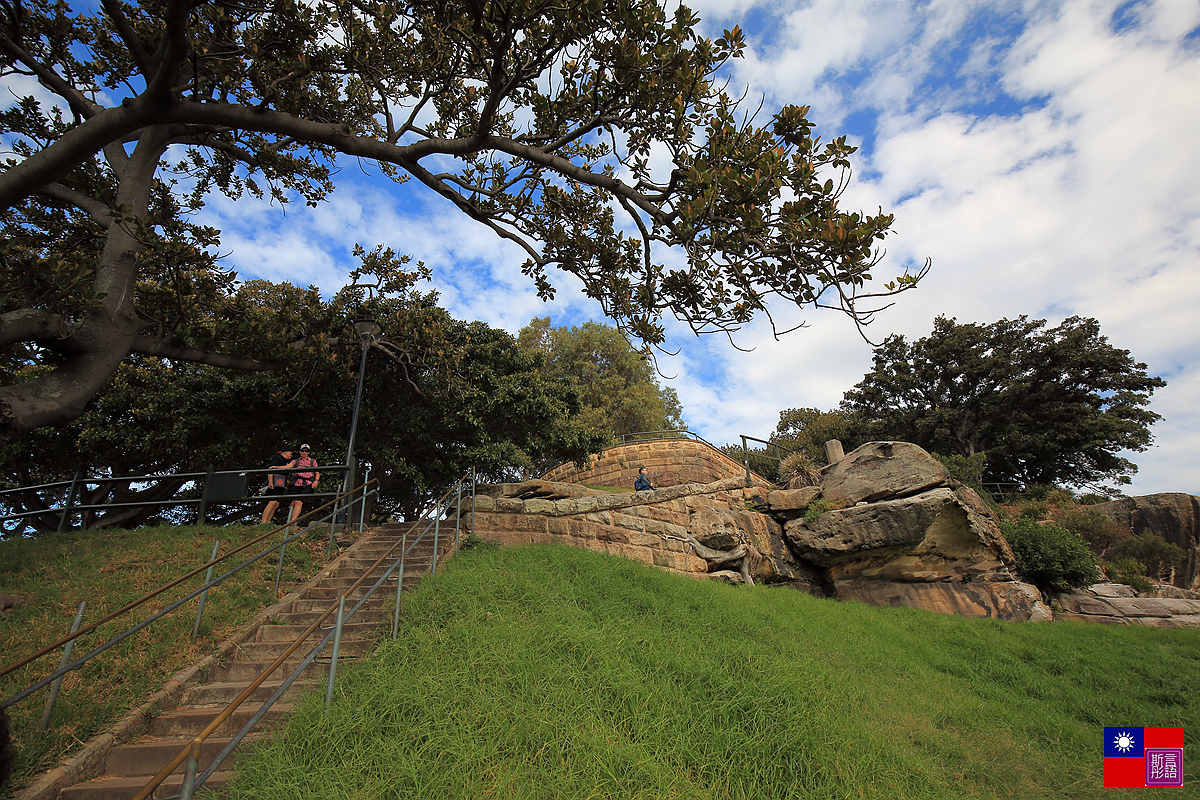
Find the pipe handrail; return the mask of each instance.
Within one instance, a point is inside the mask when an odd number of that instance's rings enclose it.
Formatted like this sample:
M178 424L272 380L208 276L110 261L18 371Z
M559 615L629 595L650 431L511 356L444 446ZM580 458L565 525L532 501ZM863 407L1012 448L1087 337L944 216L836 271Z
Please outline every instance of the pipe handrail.
M133 800L146 800L162 782L181 764L192 755L198 760L200 750L205 740L239 708L300 646L323 622L359 588L371 573L393 554L397 547L402 547L401 553L341 620L344 625L390 576L435 524L451 494L458 491L468 479L464 474L441 496L432 512L435 518L428 521L420 533L404 548L407 538L403 538L387 549L351 586L344 590L308 628L198 734L178 751L173 759L145 784ZM325 647L337 631L333 629L312 648L305 659L301 662L216 756L204 772L194 778L190 790L185 790L185 800L190 797L190 792L204 783L261 718ZM430 575L436 574L437 556L435 543L434 562ZM461 517L461 493L456 513ZM188 774L193 774L190 760ZM431 513L426 510L422 518Z
M174 495L164 500L113 502L84 505L71 504L69 498L64 498L62 506L24 511L0 516L0 523L51 514L75 513L80 511L99 510L113 511L126 508L137 508L153 506L181 506L247 502L259 501L264 495L248 494L243 497L215 500L205 496L205 485L211 477L228 475L247 476L261 474L286 475L303 472L322 471L334 473L346 473L352 469L349 465L335 464L326 466L282 468L253 468L190 473L163 473L139 476L77 477L72 480L34 486L0 490L0 496L51 488L74 487L78 485L116 483L129 484L157 480L184 479L185 483L206 478L200 487L201 497L193 499L175 499ZM335 492L295 495L301 497L331 497Z
M306 518L311 516L333 504L360 491L366 492L366 487L373 483L377 483L377 478L371 481L304 514L289 523L277 527L215 559L208 562L188 572L176 579L127 604L121 608L65 637L22 659L0 668L0 678L20 668L111 621L207 569L207 568L251 547ZM0 707L7 707L17 700L6 700Z

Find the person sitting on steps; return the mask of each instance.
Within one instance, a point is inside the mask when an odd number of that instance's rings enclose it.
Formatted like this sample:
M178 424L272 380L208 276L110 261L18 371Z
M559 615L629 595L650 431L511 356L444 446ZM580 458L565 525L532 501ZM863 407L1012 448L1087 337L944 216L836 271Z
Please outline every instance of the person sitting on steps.
M643 491L655 489L650 481L645 467L640 467L638 477L635 482L634 487L635 491Z

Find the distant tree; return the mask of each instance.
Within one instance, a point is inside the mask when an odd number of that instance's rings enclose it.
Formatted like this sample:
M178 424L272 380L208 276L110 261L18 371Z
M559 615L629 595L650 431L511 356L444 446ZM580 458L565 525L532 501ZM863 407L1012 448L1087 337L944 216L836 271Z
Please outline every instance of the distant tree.
M1152 440L1150 426L1161 417L1146 408L1155 389L1166 385L1163 379L1146 375L1146 364L1135 362L1128 351L1111 346L1094 319L1071 317L1055 328L1046 328L1046 322L1022 316L1014 320L1003 319L989 325L961 324L939 316L930 335L910 343L898 335L889 337L874 352L874 368L844 397L842 408L856 416L860 438L906 440L938 453L969 456L986 451L985 481L1086 486L1108 481L1127 484L1137 467L1118 452L1146 450Z
M735 330L766 310L768 297L804 308L836 308L865 323L878 297L907 290L924 272L900 274L874 292L867 286L893 217L847 210L838 205L854 148L841 137L821 143L805 107L786 106L757 119L723 88L722 70L746 45L737 26L714 41L697 34L698 18L683 5L636 0L438 0L259 2L3 0L0 4L0 82L13 96L0 117L0 346L17 353L0 386L0 439L73 419L131 355L156 356L238 370L279 370L311 344L287 323L246 337L248 321L229 313L232 276L219 269L220 232L194 224L190 216L215 194L317 204L333 189L340 164L360 158L399 184L412 179L526 254L525 270L543 298L555 293L548 275L559 268L577 277L608 314L648 343L663 341L662 313L673 314L698 332ZM658 249L675 247L686 263L668 267Z
M843 409L824 411L814 408L792 408L781 411L779 422L770 439L791 450L804 452L812 462L822 466L827 463L824 445L828 440L840 440L846 453L864 443L856 438L853 415Z
M517 334L520 347L544 356L547 373L554 379L571 386L577 391L581 405L579 422L583 427L602 430L613 436L637 432L685 429L680 402L674 389L660 385L653 362L646 352L633 347L623 333L615 327L590 321L576 327L552 327L549 317L534 319Z

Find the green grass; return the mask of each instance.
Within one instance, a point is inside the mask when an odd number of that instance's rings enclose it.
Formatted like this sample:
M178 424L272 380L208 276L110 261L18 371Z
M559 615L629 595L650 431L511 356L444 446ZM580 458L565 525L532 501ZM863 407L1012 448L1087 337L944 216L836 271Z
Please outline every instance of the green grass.
M67 635L79 603L87 601L84 626L208 561L214 540L220 538L222 554L271 530L265 526L210 528L166 526L133 530L72 532L29 539L0 540L0 592L24 597L27 602L0 618L0 666L7 666ZM22 787L35 772L57 765L65 755L143 702L176 672L200 659L256 612L275 601L273 586L278 558L273 554L209 592L199 638L190 643L198 603L196 599L65 677L48 732L37 731L49 689L43 689L9 709L20 754L10 789ZM199 587L204 573L76 641L73 659ZM280 590L284 593L313 574L324 556L324 542L306 538L287 547ZM61 649L0 679L0 697L8 698L59 667ZM281 533L235 557L232 567L279 540Z
M632 562L556 546L466 552L406 601L404 634L344 675L327 715L321 698L311 697L281 735L239 763L233 798L1100 798L1119 794L1102 788L1102 726L1186 726L1188 786L1169 797L1200 797L1200 631L1088 625L1007 623L829 601L782 589L733 587L673 576Z

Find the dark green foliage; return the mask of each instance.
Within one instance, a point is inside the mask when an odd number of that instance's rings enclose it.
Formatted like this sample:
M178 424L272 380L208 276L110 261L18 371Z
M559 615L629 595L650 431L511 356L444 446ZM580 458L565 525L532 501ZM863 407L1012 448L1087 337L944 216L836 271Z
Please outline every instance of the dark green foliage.
M1111 559L1103 559L1098 563L1104 570L1109 581L1127 585L1139 593L1147 593L1154 589L1154 585L1146 576L1146 566L1132 557L1115 557Z
M844 410L821 411L815 408L791 408L782 411L775 431L770 438L791 450L805 452L815 464L824 465L828 463L824 446L827 441L837 440L842 443L844 451L848 453L869 440L860 438L855 431L855 421L853 415Z
M128 358L77 419L67 425L40 429L0 445L0 479L16 487L70 479L77 469L87 475L130 475L264 467L282 443L310 443L320 465L344 462L362 349L349 321L363 315L378 320L385 337L369 350L356 444L356 458L369 464L383 491L378 514L413 511L473 466L486 480L584 457L600 447L606 436L580 423L577 389L547 373L542 356L519 347L511 335L483 324L458 321L437 304L435 295L408 291L367 300L352 288L325 302L316 291L258 281L243 288L241 302L248 316L288 307L305 320L308 346L295 354L286 368L275 372L246 372L145 356ZM84 520L91 527L134 526L160 515L155 508L105 514ZM341 487L342 474L324 471L319 488L330 492ZM84 500L136 499L120 486ZM34 494L8 499L17 507L37 508L46 498ZM169 496L177 484L156 482L142 492ZM34 520L37 530L55 529L57 515ZM174 521L193 521L196 507L180 510Z
M856 416L855 432L867 439L895 439L913 442L929 451L966 456L987 452L984 480L993 483L1089 486L1104 481L1128 483L1137 466L1119 454L1122 450L1143 451L1151 444L1150 427L1160 416L1146 408L1155 389L1166 385L1161 378L1146 375L1146 364L1135 362L1128 352L1110 345L1094 319L1073 317L1048 330L1045 321L1021 317L985 325L964 324L939 316L930 335L910 343L901 336L890 336L874 353L874 368L844 397L843 408Z
M946 467L952 478L956 479L978 491L982 491L983 475L986 468L987 454L982 452L967 456L960 454L943 455L935 452L932 456Z
M1056 524L1079 535L1089 544L1096 555L1103 558L1116 548L1133 537L1133 533L1128 527L1117 522L1107 515L1087 506L1071 505L1056 514L1054 520Z
M1100 578L1095 558L1082 537L1053 524L1043 524L1027 517L1016 521L1001 521L1001 531L1013 549L1020 575L1044 591L1065 592L1075 587L1083 587L1096 582Z
M1143 574L1156 579L1163 577L1173 568L1181 566L1186 553L1179 547L1152 533L1144 533L1124 540L1114 548L1114 554L1119 558L1133 559L1146 566Z

